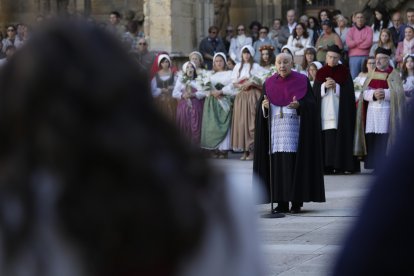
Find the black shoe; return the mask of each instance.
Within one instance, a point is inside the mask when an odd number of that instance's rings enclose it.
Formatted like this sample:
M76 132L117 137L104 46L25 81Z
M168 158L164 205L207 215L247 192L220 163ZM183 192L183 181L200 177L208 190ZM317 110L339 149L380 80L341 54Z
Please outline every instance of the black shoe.
M290 212L290 213L295 214L296 214L301 212L301 207L291 207Z
M273 209L273 213L287 213L289 212L289 208L288 207L284 207L278 206L277 207Z

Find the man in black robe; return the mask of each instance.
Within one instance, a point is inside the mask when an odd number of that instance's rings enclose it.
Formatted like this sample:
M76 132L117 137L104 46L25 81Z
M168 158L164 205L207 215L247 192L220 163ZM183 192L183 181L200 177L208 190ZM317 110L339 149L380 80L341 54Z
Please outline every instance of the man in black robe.
M324 169L326 174L360 172L360 162L353 153L354 129L355 129L356 111L355 97L353 81L349 69L345 66L338 63L341 56L341 50L336 44L328 47L326 58L326 63L317 73L313 88L314 93L317 100L322 131L322 142Z
M255 188L264 185L267 195L264 203L277 201L278 205L273 212L289 212L289 202L293 203L290 212L295 213L300 212L304 201L325 202L325 197L321 150L320 123L319 119L316 115L316 104L309 81L305 76L292 70L292 58L290 54L282 53L276 57L276 65L278 73L267 79L264 85L263 94L258 103L257 108L255 136L255 152L253 170L260 180L254 182ZM269 161L269 151L272 155Z

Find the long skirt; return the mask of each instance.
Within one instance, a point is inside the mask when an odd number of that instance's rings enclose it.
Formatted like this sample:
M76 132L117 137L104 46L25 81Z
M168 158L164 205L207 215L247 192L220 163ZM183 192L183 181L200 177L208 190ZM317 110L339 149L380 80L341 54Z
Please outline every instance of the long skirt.
M155 103L158 110L171 122L175 122L176 118L177 108L177 99L170 97L160 97L155 99Z
M179 101L177 108L177 114L176 119L180 132L192 142L193 144L198 145L200 144L201 134L201 129L202 119L204 100L200 100L193 98L190 100L183 99Z
M239 92L235 98L234 102L232 124L232 147L234 151L252 151L254 148L255 119L256 113L256 106L261 94L260 90L255 88L251 88L250 90L244 91Z

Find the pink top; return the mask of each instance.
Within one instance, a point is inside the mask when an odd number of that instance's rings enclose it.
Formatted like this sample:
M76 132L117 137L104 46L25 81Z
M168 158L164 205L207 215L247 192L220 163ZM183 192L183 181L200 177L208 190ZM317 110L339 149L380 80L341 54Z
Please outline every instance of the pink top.
M351 27L347 34L346 39L346 43L348 47L348 54L350 57L353 56L368 56L372 45L373 37L373 31L370 27L366 26L364 28L360 29L359 30L356 26L352 26L354 27Z

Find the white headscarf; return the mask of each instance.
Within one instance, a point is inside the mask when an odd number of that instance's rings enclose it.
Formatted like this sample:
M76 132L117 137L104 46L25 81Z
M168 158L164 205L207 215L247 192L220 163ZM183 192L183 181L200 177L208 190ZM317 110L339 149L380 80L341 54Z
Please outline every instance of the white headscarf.
M166 54L162 54L158 56L158 62L157 60L158 66L159 67L162 60L162 59L166 58L169 62L171 67L171 61L170 57Z
M188 57L191 58L192 55L195 54L199 56L201 60L202 64L204 61L203 57L201 53L197 51L194 51L190 53Z
M240 52L241 60L242 58L242 54L244 49L248 49L249 52L252 57L254 57L255 53L255 52L254 48L250 45L246 45L242 47Z
M189 61L188 61L184 63L182 67L182 70L185 74L186 70L188 64L193 64L191 65L195 68L193 69L196 70L196 66L193 62Z
M313 64L316 66L317 70L318 70L324 66L318 61L315 61L310 63Z
M224 60L225 63L227 63L227 59L225 54L222 52L218 52L214 55L213 60L213 64L214 62L214 61L217 56L221 56Z

